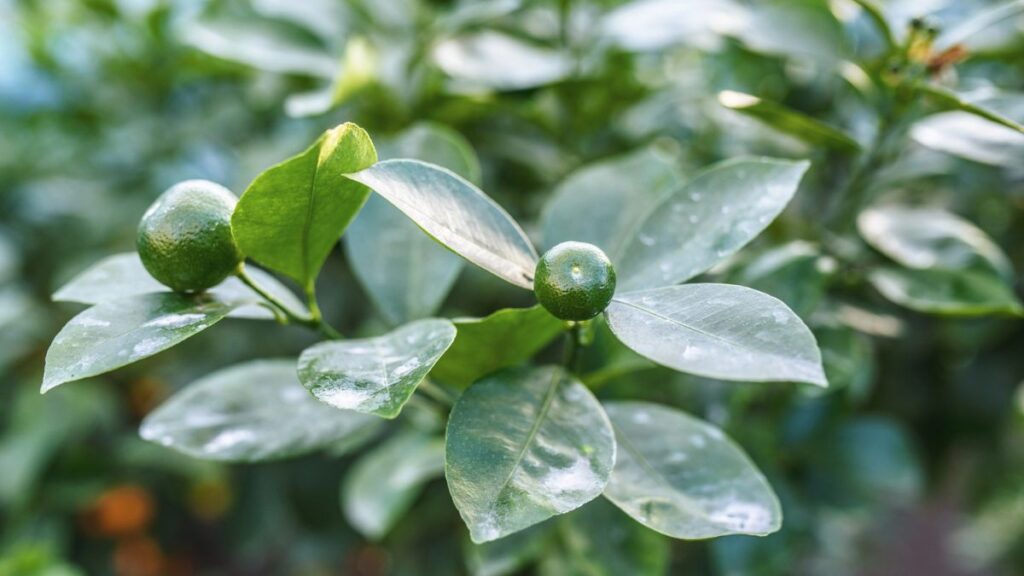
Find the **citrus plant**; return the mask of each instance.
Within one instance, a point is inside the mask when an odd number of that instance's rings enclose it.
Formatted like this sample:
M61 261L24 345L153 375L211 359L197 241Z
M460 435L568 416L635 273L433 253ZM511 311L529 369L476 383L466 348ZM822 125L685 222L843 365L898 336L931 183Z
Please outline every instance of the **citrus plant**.
M410 470L415 485L443 468L453 500L476 543L503 538L603 496L642 524L676 538L704 538L726 534L768 534L782 522L778 501L762 474L719 429L675 409L645 402L600 402L580 380L576 360L586 349L597 322L605 322L621 343L654 362L682 371L721 379L800 382L826 387L819 348L805 323L780 300L755 290L729 284L683 283L714 266L757 236L787 206L809 163L757 158L735 159L709 168L644 212L625 214L599 243L561 242L539 258L530 238L506 212L467 179L446 168L416 159L380 160L367 133L352 123L327 130L309 149L261 173L238 200L216 183L190 181L173 186L142 216L138 255L117 255L89 269L58 292L58 298L95 304L65 325L48 351L42 391L115 369L166 349L232 315L297 323L317 330L325 339L292 360L262 361L225 369L177 394L144 421L142 437L205 459L260 461L326 448L384 420L396 418L418 391L447 420L442 451L440 438L398 436L387 448L422 461ZM463 333L459 322L441 318L410 319L384 335L345 339L318 310L315 279L345 230L378 238L389 232L386 227L348 229L373 192L447 249L515 286L534 291L541 307L502 310ZM535 364L528 359L560 332L567 333L562 365ZM397 511L356 512L375 534L387 530ZM268 274L243 266L240 254L303 288L304 302ZM555 206L549 218L573 220L580 216ZM420 310L436 309L445 292L439 291ZM530 326L528 330L509 330L508 322ZM417 284L398 287L407 293L420 290ZM382 475L396 474L382 462Z

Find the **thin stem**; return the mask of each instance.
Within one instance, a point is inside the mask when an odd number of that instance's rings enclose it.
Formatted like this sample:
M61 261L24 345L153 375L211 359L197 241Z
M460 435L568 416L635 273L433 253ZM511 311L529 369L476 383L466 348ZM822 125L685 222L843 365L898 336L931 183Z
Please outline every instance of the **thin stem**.
M293 310L287 305L256 282L246 271L243 262L236 271L234 275L265 300L274 311L276 319L283 324L290 322L320 331L327 337L335 339L342 337L339 333L316 316L312 314L307 316Z
M571 327L566 333L565 356L563 364L566 369L574 374L578 372L580 358L581 338L581 324L577 323L573 323Z
M442 387L426 379L420 383L418 389L421 391L427 396L439 403L450 407L454 405L455 399L451 393Z
M310 280L305 287L305 293L308 307L310 311L310 317L320 331L327 337L331 339L341 339L343 335L323 320L323 316L317 300L315 289L315 280Z

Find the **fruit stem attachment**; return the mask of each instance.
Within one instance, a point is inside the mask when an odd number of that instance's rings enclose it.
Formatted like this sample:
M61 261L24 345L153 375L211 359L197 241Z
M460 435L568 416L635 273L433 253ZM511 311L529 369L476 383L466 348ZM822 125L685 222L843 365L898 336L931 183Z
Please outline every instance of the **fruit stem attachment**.
M306 316L295 311L260 285L246 272L244 263L240 263L235 272L235 276L265 300L275 311L275 318L283 324L290 322L320 331L326 336L333 339L342 338L339 333L320 319L312 315Z
M582 330L582 323L573 321L569 323L568 331L566 333L565 356L563 366L570 372L574 374L578 372L580 357L579 350L583 347Z

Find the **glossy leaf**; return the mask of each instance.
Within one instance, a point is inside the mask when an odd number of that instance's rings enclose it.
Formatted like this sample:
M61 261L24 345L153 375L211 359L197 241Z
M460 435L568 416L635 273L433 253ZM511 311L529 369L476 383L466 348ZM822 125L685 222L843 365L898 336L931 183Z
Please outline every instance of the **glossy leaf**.
M792 381L827 386L817 345L811 332L785 304L773 297L745 287L723 284L689 284L616 295L606 313L610 328L623 344L655 362L680 371L713 378L748 381Z
M345 173L357 171L373 164L377 159L373 145L365 131L353 124L347 123L327 131L306 151L269 169L258 176L240 198L232 219L232 228L239 246L248 257L307 286L314 280L329 253L371 193L366 187L342 177Z
M433 315L440 306L462 269L464 261L426 235L399 210L381 198L372 195L352 225L345 239L346 254L356 276L379 311L391 323L396 325ZM480 178L479 164L472 150L462 137L448 129L422 124L405 132L394 141L382 144L378 149L383 158L404 156L425 159L447 168L471 181Z
M442 475L444 468L444 441L439 437L433 437L415 432L408 432L395 437L361 458L349 472L341 491L342 508L348 521L364 536L371 539L379 539L386 535L409 509L420 492L425 482Z
M649 214L653 207L683 182L676 159L651 146L627 155L585 166L572 174L555 189L544 210L542 223L545 246L551 247L565 241L577 241L590 243L600 247L615 262L636 226Z
M706 48L714 46L719 36L737 32L749 22L750 14L746 6L734 0L694 0L684 3L674 0L640 0L626 3L609 12L601 24L603 35L622 48L633 51L647 51L660 50L676 44L685 44ZM700 18L691 17L696 13L702 14Z
M733 91L723 91L718 94L718 99L722 106L754 118L779 131L795 137L809 144L849 152L857 152L860 148L858 142L840 130L802 113L752 95Z
M449 321L440 319L426 319L407 324L386 335L367 339L323 342L306 349L300 357L298 367L300 381L317 399L337 408L369 413L388 418L396 417L417 387L455 338L456 330Z
M446 452L446 477L454 501L475 543L491 541L534 525L552 516L575 509L599 495L605 486L615 458L615 445L611 427L599 404L586 387L559 367L509 369L479 381L464 392L451 412L447 429Z
M531 290L537 255L527 236L513 219L497 204L469 182L447 169L420 161L403 159L384 161L348 177L371 188L408 216L427 233L456 253L477 265L517 286Z
M546 85L562 79L571 73L573 64L568 54L528 43L515 37L489 30L443 40L434 47L432 54L435 63L446 73L453 78L474 87L480 86L500 90L520 90Z
M103 302L80 313L67 323L54 339L47 353L42 389L44 393L61 384L105 373L145 358L171 347L213 325L239 306L240 302L225 302L210 294L190 296L173 293L142 294L115 301Z
M906 267L919 269L944 268L960 270L979 269L992 271L1005 278L1012 278L1014 273L1009 259L988 235L976 226L956 215L940 209L924 207L920 208L893 206L869 208L859 214L857 222L861 236L870 244L885 255Z
M255 462L299 455L328 447L371 426L377 419L353 412L334 410L313 399L301 386L295 372L295 360L256 360L233 366L210 374L181 390L145 418L139 432L143 438L197 458L228 461Z
M540 306L536 305L530 308L500 310L484 318L463 318L453 320L458 331L456 338L449 350L434 367L433 376L453 386L466 387L482 377L502 369L527 361L563 331L562 322L554 317Z
M677 284L698 275L738 250L763 231L783 210L795 193L809 163L767 159L748 158L725 161L703 172L658 205L637 229L617 264L620 291L625 291Z
M763 475L743 452L716 427L673 409L645 402L609 402L605 407L614 427L619 450L614 470L604 494L613 503L643 525L674 538L700 539L732 534L764 535L779 530L782 518L780 504Z
M135 252L117 254L104 258L72 279L53 294L53 301L93 304L121 299L142 294L172 292L169 288L159 283L147 273ZM251 303L262 299L239 280L232 276L208 292L224 302L243 302L247 304L232 311L230 317L273 320L275 316L266 306ZM290 290L268 273L256 268L247 267L247 273L259 284L294 310L303 310L305 306Z
M1011 289L997 276L989 272L939 269L918 270L892 267L883 267L869 273L869 281L884 297L897 304L920 312L959 316L969 316L995 314L1007 314L1018 315L1024 312L1020 302Z

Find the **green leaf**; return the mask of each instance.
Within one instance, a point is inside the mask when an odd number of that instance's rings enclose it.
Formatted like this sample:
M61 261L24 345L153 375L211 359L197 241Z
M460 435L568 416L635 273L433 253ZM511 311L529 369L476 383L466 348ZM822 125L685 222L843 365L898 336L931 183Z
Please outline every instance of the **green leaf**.
M161 352L202 331L224 318L233 310L240 306L240 302L224 302L212 294L184 295L173 293L159 293L135 296L115 301L103 302L78 314L57 334L48 350L41 392L46 392L61 384L105 373Z
M273 270L281 272L306 287L314 281L321 267L340 236L366 201L370 191L362 185L342 177L345 173L358 171L373 164L377 159L373 145L365 131L350 122L327 131L306 151L269 169L258 176L240 198L232 219L233 232L240 247L247 256Z
M915 311L955 316L972 316L996 314L1021 315L1024 310L1013 291L997 276L989 272L940 269L919 270L891 267L884 267L872 271L868 278L872 285L888 300Z
M542 556L553 536L552 523L548 522L535 525L495 541L479 544L468 544L465 552L467 568L472 576L507 576L519 573L522 569Z
M384 318L395 325L433 315L440 306L463 267L463 260L428 237L399 210L381 198L372 196L350 227L345 239L346 254L356 276ZM383 143L379 148L381 157L407 156L428 160L448 168L470 180L479 179L480 166L469 144L457 133L437 126L422 124L405 131L395 141Z
M148 274L135 252L116 254L103 259L73 278L53 294L53 301L93 304L122 299L143 294L172 292L169 288L159 283ZM245 301L245 305L231 311L230 317L274 320L274 314L264 305L252 304L262 299L234 276L208 291L218 299L226 302ZM268 273L255 268L247 268L247 273L269 292L294 310L302 310L306 307L290 290Z
M572 174L556 188L544 209L542 223L545 245L551 247L565 241L587 242L598 246L616 262L635 227L650 213L652 208L683 182L676 160L652 146L638 150L627 155L585 166Z
M758 255L735 274L730 276L730 282L746 286L779 298L803 318L809 317L814 311L824 295L826 277L835 264L834 260L822 255L818 247L805 241L793 241L770 249Z
M924 83L917 88L940 104L946 110L958 111L973 115L1018 132L1024 134L1024 126L996 111L971 102L955 92L940 86Z
M432 56L435 63L447 74L461 83L474 87L492 88L498 90L520 90L551 84L568 76L573 71L573 61L566 53L537 46L511 36L490 29L440 41L433 49Z
M1015 128L966 111L954 111L930 115L913 125L910 132L911 137L922 146L985 164L1000 166L1016 166L1024 152L1024 134ZM1004 118L1016 121L1024 118L1024 96L1017 94L1002 94L976 101L975 105L998 114Z
M365 537L376 540L385 536L414 502L425 482L442 475L444 468L444 441L439 437L431 437L415 431L396 436L360 459L348 474L341 490L342 507L348 521Z
M795 137L809 144L849 152L856 152L861 149L858 142L840 130L804 114L775 103L767 101L749 94L727 90L717 94L720 105L756 119L777 130Z
M384 161L348 177L371 188L408 216L427 233L456 253L484 269L513 284L531 290L537 255L527 236L513 219L497 204L469 182L447 169L420 161L403 159Z
M950 212L934 208L918 208L894 206L868 208L859 214L857 222L861 236L872 246L890 258L906 267L918 269L943 268L959 270L976 269L991 271L1006 279L1012 279L1014 275L1012 264L999 247L986 233L971 223Z
M477 543L495 540L579 507L599 495L605 486L615 458L615 445L611 427L600 405L586 387L559 367L508 369L478 382L464 392L452 410L447 429L446 454L446 476L454 502L470 531L471 539Z
M426 319L407 324L385 335L368 339L324 342L306 349L300 357L298 367L300 381L317 399L337 408L369 413L388 418L396 417L417 387L455 338L456 329L447 319Z
M338 70L337 59L324 50L313 45L306 45L298 42L270 26L261 26L251 22L241 23L221 20L191 22L188 26L182 26L184 43L215 57L269 72L300 75L331 79Z
M326 448L374 424L375 418L353 412L334 410L311 398L297 380L294 359L256 360L208 374L177 393L145 418L139 431L143 438L197 458L226 461L255 462L295 456Z
M684 3L677 0L643 0L624 3L610 11L601 22L601 34L618 46L626 50L638 52L662 50L676 44L684 44L710 50L720 42L719 36L737 31L751 16L750 10L745 6L732 0L692 0ZM700 18L692 17L699 12Z
M563 562L568 571L551 572L552 576L617 576L627 574L633 576L662 576L668 573L670 556L669 540L662 535L639 524L614 506L606 498L598 498L567 516L560 526L566 547Z
M743 451L717 428L681 412L655 404L640 402L611 402L604 405L613 424L619 449L615 467L604 494L613 503L643 525L674 538L700 539L732 534L766 535L779 529L783 517L780 505L768 482Z
M773 297L745 287L723 284L688 284L617 295L606 312L610 328L621 342L638 353L662 365L684 372L712 378L747 381L792 381L827 386L819 351L812 333L785 304Z
M1024 12L1024 0L1016 0L1005 2L980 10L976 13L946 30L941 33L935 42L935 50L940 51L968 41L973 36L994 25L1010 21L1018 14Z
M718 164L703 172L664 201L645 219L627 245L617 265L620 290L626 291L677 284L704 272L720 261L738 250L763 231L783 210L795 193L800 181L810 164L805 161L796 162L779 160L750 158L729 160Z
M530 308L500 310L484 318L463 318L453 320L458 331L455 341L433 370L433 376L446 383L463 388L468 386L480 378L504 368L516 365L528 360L563 330L562 322L554 317L540 306L536 305Z
M835 326L816 328L814 332L821 350L823 364L829 383L829 390L834 391L849 388L851 396L857 400L863 400L870 390L875 372L875 359L872 339L866 335L840 324Z

